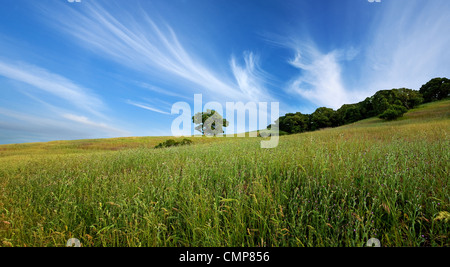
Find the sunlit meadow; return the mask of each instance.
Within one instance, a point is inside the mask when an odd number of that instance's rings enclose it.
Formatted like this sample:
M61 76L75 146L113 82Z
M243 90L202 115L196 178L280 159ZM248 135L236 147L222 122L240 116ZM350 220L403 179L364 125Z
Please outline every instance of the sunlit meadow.
M153 147L169 138L159 137L69 141L0 146L0 246L64 246L69 238L79 238L83 247L104 246L162 246L166 247L193 246L253 247L262 246L365 246L370 237L379 239L382 246L448 246L450 227L449 169L450 155L450 101L446 100L422 106L409 112L398 121L388 122L373 118L342 127L282 137L276 149L260 149L261 138L191 138L193 145L159 149Z

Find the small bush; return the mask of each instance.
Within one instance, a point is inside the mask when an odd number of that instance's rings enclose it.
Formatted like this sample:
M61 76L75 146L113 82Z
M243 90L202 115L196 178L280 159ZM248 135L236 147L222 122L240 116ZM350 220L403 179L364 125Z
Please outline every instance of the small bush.
M157 148L164 148L183 145L188 145L192 144L192 141L188 139L183 139L182 141L178 142L172 139L170 139L161 143L154 147Z
M394 120L398 118L403 116L407 111L407 107L406 109L404 106L393 104L395 105L392 105L378 117L380 118L389 121Z
M179 145L191 145L193 142L191 140L187 139L183 139L180 143L179 141Z

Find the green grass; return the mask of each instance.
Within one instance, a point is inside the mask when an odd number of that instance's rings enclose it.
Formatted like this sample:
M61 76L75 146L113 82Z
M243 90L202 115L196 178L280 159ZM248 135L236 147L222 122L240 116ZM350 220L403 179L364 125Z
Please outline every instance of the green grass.
M374 118L343 127L296 135L282 136L276 149L260 149L260 138L189 138L195 143L191 146L156 149L152 147L170 138L166 137L149 137L70 141L0 146L0 246L64 246L69 238L78 238L84 247L99 246L243 246L247 247L266 246L364 246L371 237L378 238L383 246L449 246L450 222L445 219L450 209L449 188L450 100L425 105L409 112L399 121L387 122Z

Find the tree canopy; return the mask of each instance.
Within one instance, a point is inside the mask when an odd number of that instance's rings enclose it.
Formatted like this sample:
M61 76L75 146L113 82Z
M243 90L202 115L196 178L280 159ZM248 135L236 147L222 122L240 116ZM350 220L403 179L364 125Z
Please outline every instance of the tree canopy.
M337 126L337 120L336 113L333 109L324 107L319 107L315 112L311 114L311 122L310 126L311 130L316 130L318 129L332 127Z
M446 98L450 95L450 80L446 78L434 78L427 83L422 86L419 91L423 96L424 100L424 102L430 102L440 100Z
M207 109L207 112L200 112L196 114L192 117L193 123L199 125L194 128L203 134L203 135L214 136L224 133L223 128L228 126L229 122L225 119L219 113L214 110Z
M309 131L309 115L306 115L299 112L298 112L294 114L292 113L287 114L284 116L279 118L276 122L280 127L279 129L280 131L292 134L293 133L299 133L307 131Z
M312 131L324 128L341 126L364 119L377 116L382 119L387 120L394 120L404 115L410 109L412 109L423 103L444 99L450 95L450 80L446 78L435 78L424 84L419 91L406 88L393 89L389 90L380 90L373 95L358 103L352 104L346 104L336 111L330 108L320 107L313 114L289 113L281 117L275 122L278 126L280 131L290 134L300 133L308 131Z

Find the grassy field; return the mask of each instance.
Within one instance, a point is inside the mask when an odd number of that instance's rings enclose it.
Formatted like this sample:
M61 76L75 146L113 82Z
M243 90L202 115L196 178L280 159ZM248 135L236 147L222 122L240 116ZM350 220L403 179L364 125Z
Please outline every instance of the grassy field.
M153 137L68 141L0 146L0 246L64 246L69 238L78 238L84 247L101 246L230 246L237 247L277 246L365 246L369 238L378 238L383 246L449 246L450 220L449 173L450 151L450 100L420 106L397 121L387 122L374 118L338 128L282 137L276 149L260 149L260 138L189 138L195 143L190 146L159 149L152 148L169 137Z

